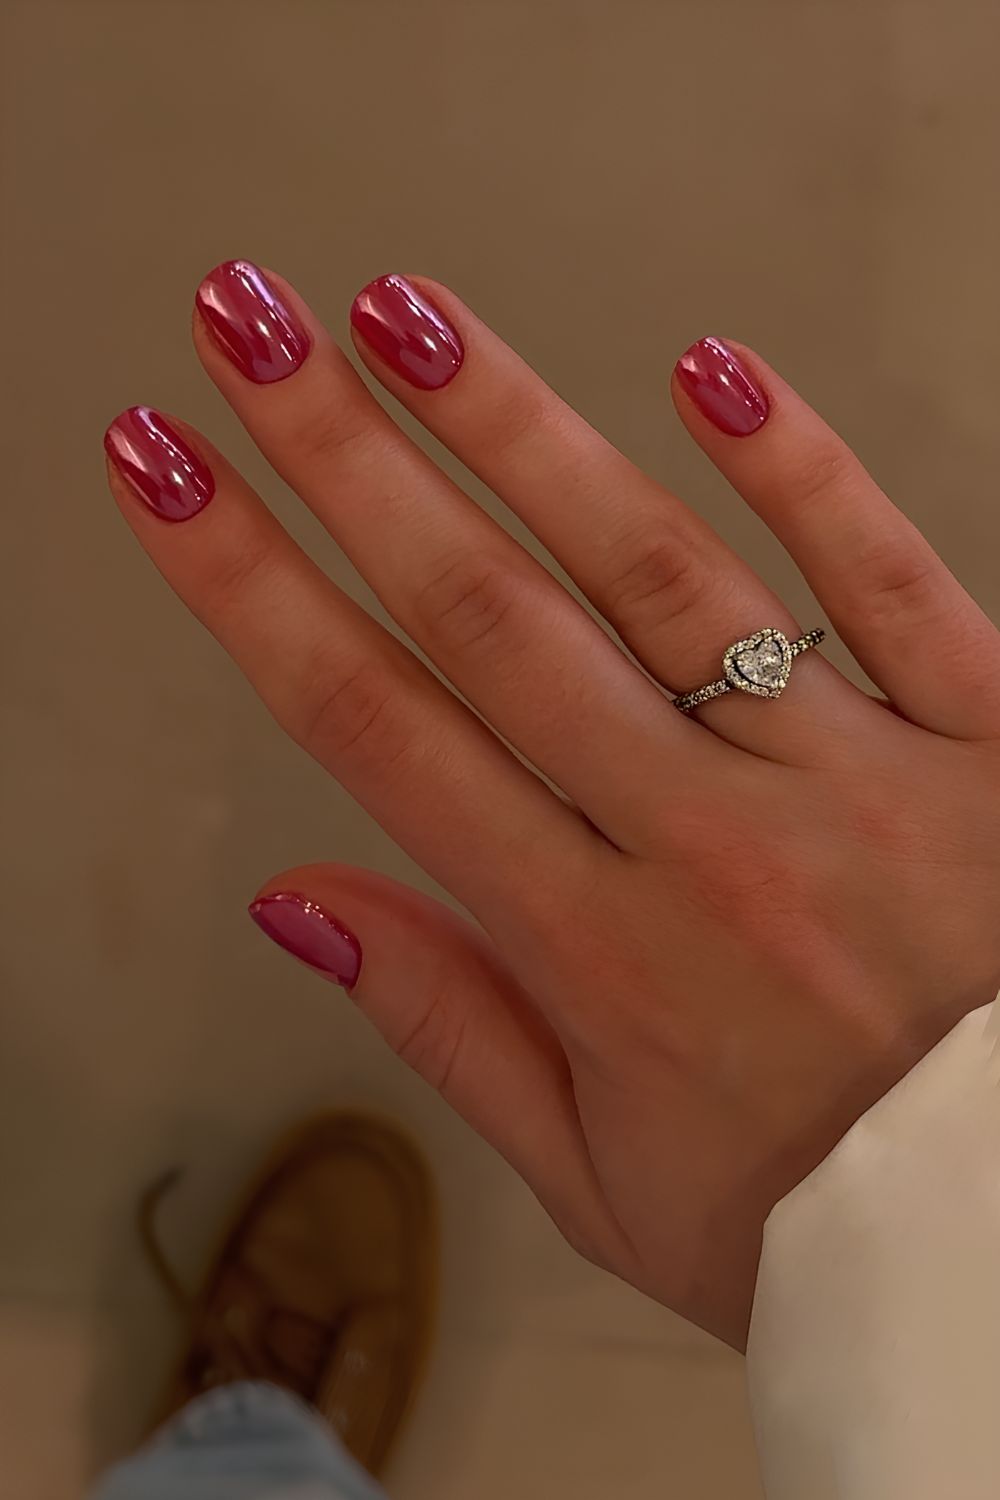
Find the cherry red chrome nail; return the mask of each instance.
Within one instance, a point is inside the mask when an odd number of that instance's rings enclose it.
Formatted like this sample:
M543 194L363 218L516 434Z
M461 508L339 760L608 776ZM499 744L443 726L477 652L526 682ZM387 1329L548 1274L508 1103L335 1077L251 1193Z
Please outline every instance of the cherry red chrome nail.
M288 377L301 367L311 348L311 336L261 270L249 261L239 260L220 264L204 278L196 293L196 304L215 341L245 377L257 384L275 383Z
M767 395L755 382L734 352L719 339L707 337L692 345L677 363L676 372L679 383L704 416L723 432L731 436L747 436L761 427L770 413Z
M457 331L437 308L405 278L391 274L372 281L355 297L350 316L352 325L369 346L394 370L411 384L423 390L436 390L448 384L458 372L464 359L464 347Z
M281 947L348 990L356 984L361 969L362 951L357 938L334 916L316 903L297 893L281 892L255 899L248 908L250 916L265 934Z
M135 406L120 414L107 429L104 440L106 454L140 499L160 518L173 522L185 521L199 513L214 496L215 484L211 470L167 419L149 407Z

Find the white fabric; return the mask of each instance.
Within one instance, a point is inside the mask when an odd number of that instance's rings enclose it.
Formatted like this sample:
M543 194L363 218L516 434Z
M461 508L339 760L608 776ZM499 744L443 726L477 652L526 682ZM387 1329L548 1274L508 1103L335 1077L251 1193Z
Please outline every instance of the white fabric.
M829 1157L773 1210L767 1223L748 1352L751 1403L767 1500L995 1500L1000 1491L1000 995L995 1003L970 1014L906 1077L856 1124Z

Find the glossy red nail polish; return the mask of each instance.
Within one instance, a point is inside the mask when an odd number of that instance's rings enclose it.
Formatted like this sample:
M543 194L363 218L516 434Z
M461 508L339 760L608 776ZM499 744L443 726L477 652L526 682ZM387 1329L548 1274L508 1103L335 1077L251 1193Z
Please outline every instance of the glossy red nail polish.
M204 278L196 293L196 305L217 343L245 377L258 384L276 383L298 370L309 353L312 342L307 331L286 305L260 269L248 261L231 261L219 265Z
M203 509L214 496L215 484L211 470L161 414L148 407L139 406L128 409L114 420L105 433L104 444L108 457L145 504L162 519L173 522L187 520Z
M446 385L460 369L464 358L464 349L459 334L437 309L402 276L389 275L370 282L355 298L350 315L352 325L369 346L400 375L413 385L424 390L436 390Z
M724 433L733 436L748 436L762 426L770 413L767 395L757 386L735 354L720 340L709 337L698 341L677 361L676 372L679 383L705 417Z
M356 984L361 969L362 953L358 939L334 917L317 904L298 894L282 892L258 898L248 908L250 916L266 935L280 946L311 967L348 989Z

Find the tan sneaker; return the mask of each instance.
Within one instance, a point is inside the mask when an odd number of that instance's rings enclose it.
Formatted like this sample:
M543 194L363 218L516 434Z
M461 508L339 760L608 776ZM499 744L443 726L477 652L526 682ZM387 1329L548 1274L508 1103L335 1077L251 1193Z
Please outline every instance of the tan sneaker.
M265 1380L297 1393L326 1418L356 1459L372 1474L380 1471L422 1374L432 1324L436 1267L436 1218L429 1176L421 1155L394 1126L366 1115L336 1114L306 1124L284 1140L249 1192L213 1264L201 1294L186 1306L192 1324L188 1348L159 1419L163 1420L206 1389L244 1379ZM160 1192L155 1189L145 1204L143 1230L152 1259L174 1295L183 1296L153 1237L149 1219Z

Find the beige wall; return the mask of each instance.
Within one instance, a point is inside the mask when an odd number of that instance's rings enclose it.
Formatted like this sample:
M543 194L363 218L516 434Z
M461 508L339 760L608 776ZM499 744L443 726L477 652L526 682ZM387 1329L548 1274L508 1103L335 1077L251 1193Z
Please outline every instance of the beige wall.
M737 1362L569 1256L519 1185L389 1058L350 1012L253 935L242 906L263 875L304 858L343 857L419 878L362 815L278 734L214 644L179 607L132 542L105 493L100 433L118 408L142 400L174 411L210 432L342 579L347 571L312 522L265 469L195 362L186 330L193 287L217 260L244 255L281 270L341 332L353 291L381 271L420 271L449 282L589 418L719 525L811 620L807 592L770 538L707 466L672 416L665 389L675 355L703 332L731 334L755 345L835 422L986 605L1000 618L997 381L997 8L980 0L200 0L7 0L2 9L5 215L2 346L5 379L3 759L4 999L0 1030L0 1407L5 1493L62 1500L97 1461L136 1434L175 1334L136 1252L130 1217L138 1188L173 1159L191 1163L171 1232L178 1257L193 1275L228 1195L274 1128L307 1109L340 1100L384 1105L421 1132L443 1184L447 1226L444 1334L428 1397L396 1473L398 1496L739 1499L756 1493Z

